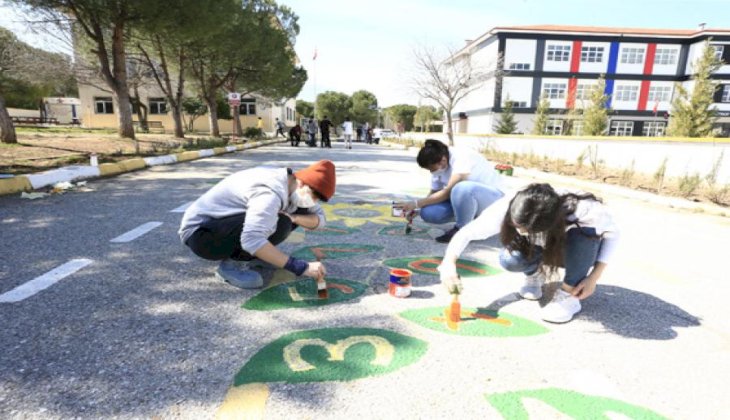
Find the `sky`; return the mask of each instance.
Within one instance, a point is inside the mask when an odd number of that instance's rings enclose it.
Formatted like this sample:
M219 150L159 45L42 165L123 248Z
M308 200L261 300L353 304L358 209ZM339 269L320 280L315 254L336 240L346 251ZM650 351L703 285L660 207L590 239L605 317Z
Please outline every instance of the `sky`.
M411 59L413 49L422 46L442 51L452 48L458 49L465 45L465 40L474 39L496 26L549 24L653 28L693 29L703 22L710 28L730 28L730 0L404 0L279 0L280 4L288 5L299 17L300 30L295 47L301 63L308 71L309 79L299 95L300 99L311 101L320 93L330 90L351 94L359 89L374 93L381 107L402 103L417 105L420 99L408 86L413 70ZM19 38L41 48L58 51L64 48L51 38L42 39L23 28L22 19L6 6L0 4L0 24L14 31ZM316 49L318 58L312 60Z

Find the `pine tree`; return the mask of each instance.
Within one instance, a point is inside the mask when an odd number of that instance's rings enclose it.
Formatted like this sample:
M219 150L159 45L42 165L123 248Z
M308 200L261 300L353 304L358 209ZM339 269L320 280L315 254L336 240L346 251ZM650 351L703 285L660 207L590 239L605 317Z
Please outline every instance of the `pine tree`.
M596 83L591 89L589 97L589 105L583 112L583 124L582 135L595 136L605 135L608 125L608 111L606 104L608 100L608 96L604 93L605 87L605 76L601 75Z
M710 79L711 74L723 64L715 55L715 51L708 39L705 43L702 55L692 66L693 72L692 81L694 85L691 94L679 83L675 84L676 94L672 104L672 109L668 132L669 136L684 137L706 137L711 136L714 122L716 118L716 109L712 107L714 100L714 95L718 83Z
M576 122L582 121L583 110L575 106L566 113L565 125L563 135L569 136L578 134L574 132ZM580 134L584 134L581 130Z
M546 97L543 95L540 100L536 109L535 119L532 131L532 134L539 135L544 135L546 129L549 116L549 108L550 104Z
M517 124L514 118L513 107L514 103L509 98L507 95L500 118L495 129L496 133L503 134L510 134L514 133L517 128Z

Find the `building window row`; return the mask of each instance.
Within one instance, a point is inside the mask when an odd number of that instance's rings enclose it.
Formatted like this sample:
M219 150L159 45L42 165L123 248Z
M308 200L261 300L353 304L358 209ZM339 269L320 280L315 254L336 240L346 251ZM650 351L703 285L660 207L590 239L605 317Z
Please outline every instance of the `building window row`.
M671 97L672 91L672 87L668 86L650 86L648 93L647 100L650 101L662 102L663 101L669 101Z
M723 88L723 90L721 98L721 102L726 103L730 103L730 85L724 85Z
M651 121L649 122L645 122L642 129L642 136L660 137L664 136L666 129L666 122Z
M581 62L585 62L594 63L603 61L604 47L582 47L581 52Z
M642 64L644 61L645 48L639 48L627 47L622 49L621 53L620 62L624 64Z
M518 70L529 71L530 69L530 64L528 63L512 63L508 66L510 70Z
M724 51L724 45L712 45L715 51L714 52L715 58L719 60L722 60L722 58Z
M256 115L256 108L255 99L251 98L242 98L239 107L239 115Z
M513 108L528 108L528 102L526 101L506 101L505 104L506 106L507 102L511 103Z
M165 114L168 112L166 99L162 98L149 98L149 113L152 115L156 115Z
M616 136L633 136L635 121L615 120L610 123L609 135ZM665 135L667 123L663 121L647 121L643 123L642 132L642 136L647 136L660 137ZM568 121L561 119L549 119L546 124L544 134L551 135L562 135ZM570 123L571 127L570 134L576 136L582 135L583 127L583 120L577 120Z
M564 83L544 83L542 95L546 98L549 99L561 99L565 98L566 84Z
M547 61L562 62L566 62L570 61L570 56L571 46L567 45L549 45L547 48Z
M612 121L610 126L610 130L609 135L618 136L630 136L633 134L634 122L632 121Z
M658 65L675 65L677 62L678 54L678 50L673 48L657 48L655 52L655 56L654 63Z
M638 86L622 86L620 85L616 87L612 98L616 101L636 101L638 98L638 93L639 89Z
M113 101L111 97L94 97L94 105L96 114L113 114L114 110Z

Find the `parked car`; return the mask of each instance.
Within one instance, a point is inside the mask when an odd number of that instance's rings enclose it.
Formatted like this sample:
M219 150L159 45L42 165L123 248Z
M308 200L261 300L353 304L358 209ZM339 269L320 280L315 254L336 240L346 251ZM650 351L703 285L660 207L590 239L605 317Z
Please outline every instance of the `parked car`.
M397 137L397 135L394 131L390 129L385 129L377 128L373 130L373 140L377 145L382 138L393 137Z

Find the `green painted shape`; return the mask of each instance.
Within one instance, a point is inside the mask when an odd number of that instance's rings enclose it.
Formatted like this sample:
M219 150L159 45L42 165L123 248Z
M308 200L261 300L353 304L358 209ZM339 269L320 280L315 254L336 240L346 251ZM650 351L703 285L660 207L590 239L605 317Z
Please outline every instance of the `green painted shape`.
M324 253L324 259L335 259L351 257L371 252L382 250L383 247L374 245L370 245L346 243L336 243L334 244L320 244L301 248L292 254L293 257L308 260L315 260L322 255L315 254L315 249L322 249Z
M505 419L514 420L528 420L530 417L522 402L522 398L530 398L542 401L575 420L593 420L600 419L611 420L605 413L617 413L631 419L654 420L666 420L667 418L651 410L611 398L582 394L577 392L556 388L545 388L547 389L517 391L487 395L486 399L500 412Z
M421 326L436 331L453 335L466 336L501 337L522 337L539 335L549 332L547 328L535 322L510 314L482 309L462 308L462 320L459 324L459 329L455 331L448 328L445 321L436 321L431 318L444 318L445 306L406 310L398 315ZM503 320L510 321L512 325L505 325L497 322L468 318L463 314L470 311Z
M391 268L397 268L408 269L416 273L436 276L438 273L437 268L443 257L433 256L421 256L419 257L412 257L388 259L384 261L385 265ZM488 276L496 274L501 271L488 265L465 259L457 259L457 272L462 277L473 277ZM420 264L416 263L422 260L428 260L433 261Z
M428 233L430 229L416 225L412 225L412 231L408 234L405 233L406 225L405 223L400 223L394 226L388 226L383 228L378 231L378 235L389 236L403 237L407 238L424 239L431 239Z
M345 226L328 224L323 229L308 230L306 234L310 234L322 236L338 236L347 235L360 232L360 229L352 228Z
M348 207L346 208L338 208L331 210L334 214L339 216L351 218L367 218L378 217L382 215L379 211L368 209L364 209L353 207Z
M234 379L234 386L250 383L283 382L291 383L337 381L350 381L366 377L387 374L414 363L425 354L428 344L424 341L394 332L386 330L366 328L327 328L291 333L281 337L267 345L258 352L239 370ZM304 346L300 352L302 359L316 368L298 372L291 369L284 359L283 352L286 346L297 340L310 339L320 339L331 344L352 336L376 336L387 340L394 348L393 357L387 365L371 364L375 358L375 347L366 343L358 343L350 346L345 352L343 361L328 361L330 354L324 347L315 345Z
M316 282L312 279L303 279L298 281L282 284L263 290L243 304L242 308L251 310L266 311L276 310L290 308L300 308L317 307L354 299L362 295L368 287L365 284L345 279L327 278L328 288L328 299L319 299L317 296L317 287ZM290 287L294 287L301 298L306 299L301 301L293 300L290 291ZM353 290L350 294L337 287L338 285L348 287Z

